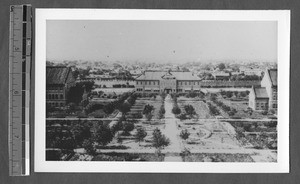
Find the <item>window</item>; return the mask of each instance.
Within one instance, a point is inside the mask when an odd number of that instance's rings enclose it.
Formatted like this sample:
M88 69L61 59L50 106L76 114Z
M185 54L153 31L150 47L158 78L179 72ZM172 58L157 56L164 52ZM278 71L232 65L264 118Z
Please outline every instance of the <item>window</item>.
M60 97L60 99L63 99L63 94L61 94Z
M191 82L189 82L189 85L191 85Z
M149 85L151 85L151 81L149 81Z
M147 81L145 81L145 85L147 85Z
M277 108L277 104L273 104L273 108Z
M185 82L185 85L187 85L187 82Z

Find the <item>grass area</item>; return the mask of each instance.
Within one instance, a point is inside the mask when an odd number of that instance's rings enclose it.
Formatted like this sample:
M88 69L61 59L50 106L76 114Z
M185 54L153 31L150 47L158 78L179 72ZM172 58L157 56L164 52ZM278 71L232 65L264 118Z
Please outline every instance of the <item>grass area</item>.
M246 100L238 101L234 101L226 99L218 99L220 100L226 105L233 108L237 110L237 114L236 112L232 117L233 118L246 119L244 118L257 119L267 118L269 116L265 115L262 115L262 113L257 111L252 111L254 112L250 113L247 111L248 105L248 101Z
M254 162L250 155L248 154L235 154L217 153L193 153L195 154L183 155L182 154L183 161L186 162Z
M203 119L207 119L212 118L212 117L209 112L209 110L207 106L203 101L195 99L196 98L191 98L179 97L177 101L178 105L181 110L181 112L184 112L184 106L187 105L192 105L194 108L198 117L198 118Z
M160 162L164 160L164 155L162 154L159 156L153 153L154 154L148 153L117 153L113 152L111 153L99 154L92 159L92 161L149 161Z

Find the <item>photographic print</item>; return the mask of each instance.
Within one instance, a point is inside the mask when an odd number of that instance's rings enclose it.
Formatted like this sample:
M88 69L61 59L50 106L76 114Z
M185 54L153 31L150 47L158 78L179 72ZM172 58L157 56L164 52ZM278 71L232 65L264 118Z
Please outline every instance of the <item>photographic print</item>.
M289 11L258 12L252 11L193 11L133 10L63 10L38 10L37 14L36 113L36 165L37 171L110 172L118 171L137 172L288 172L288 129L289 38ZM64 168L56 170L55 165L64 164ZM204 166L210 168L205 171Z

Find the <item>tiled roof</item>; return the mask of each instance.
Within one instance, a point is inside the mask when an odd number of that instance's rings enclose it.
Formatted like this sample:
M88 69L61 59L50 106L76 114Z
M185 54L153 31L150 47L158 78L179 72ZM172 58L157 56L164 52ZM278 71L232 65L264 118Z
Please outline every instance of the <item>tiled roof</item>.
M278 87L277 86L277 69L269 69L268 72L271 80L272 86Z
M146 71L145 73L135 79L138 80L161 80L162 78L162 77L166 76L170 77L170 75L173 76L178 80L200 80L200 79L197 75L193 75L193 73L191 72L174 72L176 71L172 72L171 70L170 74L168 72L162 71Z
M269 98L267 93L266 88L262 87L256 87L255 89L254 87L255 98Z
M71 71L71 68L63 66L47 66L46 71L46 83L49 84L65 84L66 81L68 76Z

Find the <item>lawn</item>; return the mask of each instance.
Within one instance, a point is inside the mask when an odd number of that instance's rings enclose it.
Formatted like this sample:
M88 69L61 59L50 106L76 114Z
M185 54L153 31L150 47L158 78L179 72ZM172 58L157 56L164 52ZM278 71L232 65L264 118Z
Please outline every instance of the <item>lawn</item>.
M188 155L183 155L182 157L184 162L254 162L250 155L248 154L242 154L238 153L234 154L218 153L196 153Z
M184 112L184 106L187 105L192 105L194 108L199 119L208 119L212 118L212 117L209 112L209 110L206 103L205 103L201 100L195 98L191 98L179 97L177 100L178 105L181 110L181 112Z
M153 153L117 153L113 152L111 153L99 154L92 159L92 161L149 161L160 162L164 160L164 155L162 154L159 156Z

